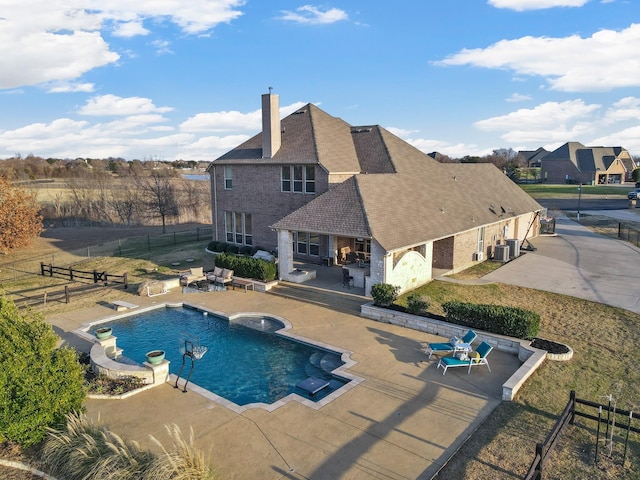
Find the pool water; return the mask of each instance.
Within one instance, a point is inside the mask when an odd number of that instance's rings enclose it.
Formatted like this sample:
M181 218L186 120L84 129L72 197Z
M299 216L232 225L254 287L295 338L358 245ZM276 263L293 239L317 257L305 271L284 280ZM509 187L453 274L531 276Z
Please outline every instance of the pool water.
M209 349L200 361L196 360L190 382L195 384L241 406L253 403L263 403L270 404L292 393L313 401L319 400L346 384L348 380L329 373L343 364L340 354L302 343L277 335L273 331L283 327L282 323L274 319L249 317L230 320L196 310L183 308L163 308L117 320L100 326L111 326L117 339L117 347L123 349L123 356L140 363L146 361L145 354L152 350L164 350L170 363L170 372L177 375L182 364L185 338L198 341ZM329 386L312 395L296 385L310 376L328 381ZM191 360L187 357L179 385L182 386L191 366Z

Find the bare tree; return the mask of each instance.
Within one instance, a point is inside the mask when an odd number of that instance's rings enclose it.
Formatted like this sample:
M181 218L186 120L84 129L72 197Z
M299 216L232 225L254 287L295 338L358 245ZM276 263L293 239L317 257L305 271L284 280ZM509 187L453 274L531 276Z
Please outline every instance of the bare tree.
M178 207L177 194L172 173L171 171L163 170L153 170L150 174L146 175L139 173L134 174L135 181L138 186L143 197L143 202L147 209L151 214L160 218L162 223L162 231L166 234L166 221L168 217L172 217L178 215Z
M117 190L112 190L109 202L111 208L120 221L128 226L130 226L133 220L137 217L140 212L142 207L139 193L131 179L126 179Z

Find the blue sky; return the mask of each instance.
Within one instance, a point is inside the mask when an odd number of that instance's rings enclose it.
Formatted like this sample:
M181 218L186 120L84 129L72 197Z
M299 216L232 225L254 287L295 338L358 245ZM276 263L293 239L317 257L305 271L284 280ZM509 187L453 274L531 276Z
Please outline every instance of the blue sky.
M212 160L260 131L260 96L271 88L279 95L282 117L309 102L353 125L381 125L426 152L437 151L450 156L485 155L498 148L552 149L570 140L589 145L622 146L640 156L640 2L636 0L409 0L391 3L379 0L330 0L326 3L282 0L137 0L64 0L0 0L0 158L31 154L43 157Z

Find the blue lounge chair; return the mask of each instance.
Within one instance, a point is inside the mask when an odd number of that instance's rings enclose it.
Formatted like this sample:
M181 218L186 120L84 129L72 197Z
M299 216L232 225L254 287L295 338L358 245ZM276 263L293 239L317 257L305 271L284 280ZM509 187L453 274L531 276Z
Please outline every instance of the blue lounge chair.
M450 342L445 342L441 343L429 343L424 353L428 353L430 359L433 353L436 352L454 353L460 349ZM473 330L469 330L464 336L461 343L470 344L477 338L477 334Z
M436 368L444 367L443 375L446 375L447 368L454 367L468 367L468 374L469 374L473 366L486 365L490 373L491 371L487 358L487 357L494 347L483 341L478 347L475 352L471 352L466 359L460 359L455 356L453 357L445 357L441 358Z

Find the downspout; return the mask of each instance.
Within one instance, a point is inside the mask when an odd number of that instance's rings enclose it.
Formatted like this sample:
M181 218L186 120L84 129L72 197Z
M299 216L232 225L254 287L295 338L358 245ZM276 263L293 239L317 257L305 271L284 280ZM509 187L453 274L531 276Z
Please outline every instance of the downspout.
M219 241L218 228L218 206L217 202L216 173L216 167L212 166L213 173L212 180L213 209L214 236L214 241Z

